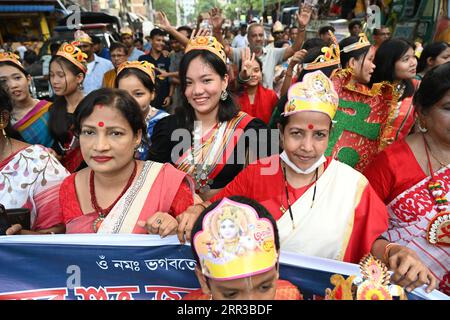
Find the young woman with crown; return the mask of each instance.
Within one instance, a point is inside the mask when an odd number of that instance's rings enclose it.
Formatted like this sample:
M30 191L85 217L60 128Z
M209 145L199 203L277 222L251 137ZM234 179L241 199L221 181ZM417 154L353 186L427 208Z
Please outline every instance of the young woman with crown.
M171 162L179 169L191 175L195 180L197 193L204 199L208 199L229 183L258 152L259 145L268 143L269 131L263 121L252 117L240 111L227 90L229 77L227 73L226 62L226 56L222 46L214 37L202 35L202 30L199 35L192 37L187 46L183 58L180 63L179 73L183 95L182 100L182 105L177 108L175 114L161 119L156 125L153 132L149 154L149 159L160 162ZM247 143L250 135L253 143Z
M56 96L53 104L49 110L49 123L50 131L55 140L53 147L61 162L65 166L69 172L74 172L79 168L83 161L79 146L79 142L73 131L74 123L74 119L73 115L84 96L83 89L83 83L87 70L86 62L87 56L77 47L73 44L65 43L60 47L55 56L51 59L49 73L51 85Z
M133 96L139 104L144 117L147 128L146 135L146 139L139 147L137 151L137 158L144 161L148 156L149 143L155 125L159 120L169 115L168 113L163 110L152 107L150 103L154 99L156 94L155 81L155 68L153 64L146 61L127 61L118 67L115 87L121 89L126 90L129 94Z
M80 170L65 179L61 186L60 199L67 233L145 233L158 234L162 237L175 233L178 227L177 216L194 204L194 184L187 174L174 168L171 164L165 164L149 161L142 161L135 159L135 154L142 141L146 139L146 127L142 110L137 102L126 90L104 88L93 91L81 101L75 113L74 132L79 138L82 156L88 167Z
M31 95L29 87L31 82L31 77L20 62L19 57L12 53L6 52L0 53L0 85L3 85L8 92L13 104L13 109L10 115L10 121L13 129L20 133L23 140L30 144L39 144L49 148L54 144L54 140L51 135L48 127L49 115L48 110L52 103L45 100L40 100L34 99Z
M388 228L388 218L386 207L363 175L349 166L324 155L329 139L333 119L336 113L339 99L332 83L321 71L306 74L302 81L292 86L288 93L288 101L279 124L280 136L284 152L267 159L263 159L247 167L228 185L210 200L213 201L233 195L241 195L254 199L266 207L276 219L280 235L281 249L310 255L356 263L365 255L370 252L388 264L394 272L394 280L411 290L426 283L430 291L436 284L435 278L419 259L414 251L402 246L393 246L381 236Z
M331 133L328 148L325 154L351 166L361 172L371 162L381 149L381 137L385 123L389 117L390 104L393 98L393 86L385 82L373 84L370 89L369 83L375 68L373 61L376 53L363 32L358 37L354 36L343 39L340 43L340 58L342 69L335 71L331 77L339 99L339 106L335 117L336 125Z
M449 110L450 106L450 61L430 70L426 73L414 98L414 103L417 109L419 132L410 135L382 151L374 161L369 165L364 173L375 190L387 206L389 215L389 227L385 235L390 241L406 246L416 251L439 281L439 290L450 295L450 218L448 200L450 189L450 137L448 131L450 124Z

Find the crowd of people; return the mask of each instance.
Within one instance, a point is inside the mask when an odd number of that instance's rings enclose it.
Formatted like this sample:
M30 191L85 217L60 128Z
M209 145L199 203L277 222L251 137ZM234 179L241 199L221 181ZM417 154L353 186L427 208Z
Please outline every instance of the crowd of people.
M30 231L17 224L9 227L5 234L103 233L148 233L162 236L177 235L181 243L191 241L201 290L188 295L186 299L301 299L301 288L279 279L278 258L281 250L355 263L370 252L394 271L391 280L410 291L420 286L450 294L450 215L448 207L450 150L450 47L444 42L426 44L421 54L414 43L402 38L390 38L389 27L376 28L371 44L358 21L349 23L349 36L338 43L332 26L322 26L316 37L305 39L313 9L305 4L297 14L295 24L287 29L278 22L273 24L270 42L263 25L256 22L240 25L239 33L231 40L223 26L224 19L219 8L210 12L211 30L172 26L163 11L157 13L157 27L151 31L147 49L130 28L121 29L121 42L113 43L103 57L96 53L94 40L85 32L77 30L72 43L63 43L54 53L49 63L49 78L54 95L52 101L34 99L29 90L31 75L24 66L24 59L10 52L0 52L0 202L6 209L29 208L31 218Z

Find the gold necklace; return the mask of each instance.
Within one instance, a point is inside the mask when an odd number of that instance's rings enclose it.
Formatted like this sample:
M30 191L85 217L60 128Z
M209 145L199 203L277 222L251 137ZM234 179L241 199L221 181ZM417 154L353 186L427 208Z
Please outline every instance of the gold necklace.
M433 158L438 162L441 167L442 169L442 167L446 167L448 165L446 164L445 164L438 159L434 154L431 149L429 144L425 137L425 135L423 135L426 146L430 153Z

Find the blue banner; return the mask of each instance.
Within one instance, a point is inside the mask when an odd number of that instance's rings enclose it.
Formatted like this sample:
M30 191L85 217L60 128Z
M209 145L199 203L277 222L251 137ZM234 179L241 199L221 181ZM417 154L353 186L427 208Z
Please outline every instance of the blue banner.
M190 246L180 245L176 237L161 239L157 236L143 235L49 235L47 236L8 236L0 237L0 300L12 299L83 300L178 300L188 293L198 289L199 285L194 272L196 263L192 255ZM324 295L325 289L331 287L330 278L332 274L339 273L344 275L359 274L359 266L331 260L283 252L280 258L280 278L287 280L298 286L303 295L308 299ZM449 299L437 291L427 295L420 287L409 295L408 299Z

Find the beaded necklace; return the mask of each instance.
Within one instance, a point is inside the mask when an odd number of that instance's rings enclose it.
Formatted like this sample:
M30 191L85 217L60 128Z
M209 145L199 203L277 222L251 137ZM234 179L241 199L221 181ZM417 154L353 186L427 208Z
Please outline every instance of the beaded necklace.
M450 212L448 212L448 202L441 184L439 181L435 180L434 173L432 168L430 156L431 150L426 140L424 134L423 137L431 178L428 184L428 188L432 197L434 198L436 207L437 214L433 217L429 223L427 231L427 238L430 243L434 245L439 245L450 246Z
M96 174L91 169L90 176L90 181L89 179L90 188L91 204L95 211L99 215L97 219L93 222L93 226L94 232L97 232L101 224L105 218L116 204L122 197L131 185L136 175L137 171L137 164L134 160L134 166L133 171L124 188L120 194L112 204L108 208L104 209L99 206L97 202L95 191L94 175Z
M204 164L203 153L203 148L207 147L214 142L216 134L221 125L221 122L219 122L210 130L215 130L214 134L210 137L204 146L201 142L201 138L199 132L195 129L193 130L192 135L191 153L192 161L191 163L194 169L193 174L193 178L195 182L195 188L197 192L204 193L209 191L213 182L209 177L211 166L210 164ZM195 145L200 145L201 163L195 163Z
M289 212L292 223L293 230L295 229L295 225L294 221L293 214L291 207L291 204L288 191L288 186L287 179L286 168L287 167L283 166L283 174L285 190L285 193L288 205L288 209L286 210L281 202L280 210L283 214L288 210L290 211ZM312 208L314 203L316 193L316 189L318 177L318 169L320 168L316 168L314 177L314 185L313 196L311 206L310 208Z

